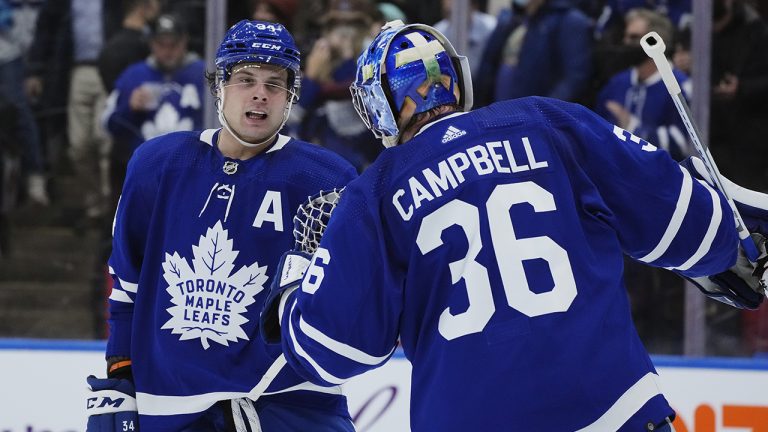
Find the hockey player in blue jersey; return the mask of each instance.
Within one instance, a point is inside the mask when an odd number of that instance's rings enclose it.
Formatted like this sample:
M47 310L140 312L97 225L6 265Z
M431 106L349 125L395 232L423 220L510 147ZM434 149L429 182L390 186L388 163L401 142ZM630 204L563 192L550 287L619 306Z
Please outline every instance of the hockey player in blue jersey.
M470 111L472 92L466 58L459 56L443 35L427 25L389 22L360 57L352 92L358 112L387 148L367 170L347 186L312 259L292 251L283 256L284 278L274 285L262 317L265 340L280 341L289 365L305 378L320 385L335 385L388 361L399 342L412 366L411 431L670 431L673 411L656 384L657 374L635 330L622 280L622 252L653 266L666 267L695 280L711 296L755 309L764 298L761 276L753 276L750 263L735 264L739 243L730 206L719 192L651 144L611 124L581 106L547 98L521 98ZM768 196L752 193L753 204L767 208ZM768 216L768 212L745 207L750 216ZM301 266L307 267L304 279L293 277Z
M172 133L147 141L138 148L130 162L114 224L113 251L108 263L115 283L109 300L110 332L107 348L108 379L88 378L93 393L88 399L88 431L265 431L354 431L345 400L338 387L321 387L306 381L285 365L279 347L265 345L259 336L259 314L282 252L293 244L291 218L301 202L321 189L340 187L356 176L356 170L339 156L323 148L279 134L298 96L300 79L299 52L290 33L280 24L244 20L228 30L215 58L215 75L208 76L216 101L221 129Z

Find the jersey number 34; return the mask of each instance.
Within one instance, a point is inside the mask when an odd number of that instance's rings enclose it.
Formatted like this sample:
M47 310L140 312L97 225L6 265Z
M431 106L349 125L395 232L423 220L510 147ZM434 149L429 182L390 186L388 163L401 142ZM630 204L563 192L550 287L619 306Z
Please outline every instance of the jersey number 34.
M495 254L496 264L500 273L507 304L521 313L531 317L568 310L577 293L576 285L567 252L548 236L517 238L509 211L514 204L529 203L537 213L555 211L556 207L553 194L535 183L527 182L497 185L486 201L487 221ZM422 254L426 254L443 245L442 232L453 225L457 225L463 230L469 245L466 257L448 264L453 285L464 279L469 305L466 311L453 315L447 307L440 316L438 327L441 335L448 340L474 333L482 332L496 310L487 269L475 260L483 246L479 231L481 222L479 210L476 206L455 198L428 215L423 219L417 238L417 244ZM549 291L537 294L531 290L524 269L523 260L542 259L547 261L555 286Z

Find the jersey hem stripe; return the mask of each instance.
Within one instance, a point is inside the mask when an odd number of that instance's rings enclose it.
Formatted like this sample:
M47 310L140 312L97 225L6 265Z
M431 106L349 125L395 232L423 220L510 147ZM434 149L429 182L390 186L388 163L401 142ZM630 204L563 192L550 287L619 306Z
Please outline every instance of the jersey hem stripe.
M639 410L652 398L661 394L660 390L655 379L656 375L651 372L649 372L628 389L597 421L577 431L578 432L592 432L613 431L618 430Z

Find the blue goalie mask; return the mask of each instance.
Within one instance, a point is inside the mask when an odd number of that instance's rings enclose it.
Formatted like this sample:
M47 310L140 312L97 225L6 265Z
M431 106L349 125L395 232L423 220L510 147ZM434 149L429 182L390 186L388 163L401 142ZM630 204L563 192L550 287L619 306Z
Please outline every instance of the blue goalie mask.
M227 32L217 51L215 61L217 83L227 82L235 65L246 63L256 63L269 64L284 67L288 72L288 89L292 95L292 102L297 102L300 85L300 53L291 35L282 24L268 22L243 20L232 26Z
M404 25L400 20L387 23L358 59L356 78L350 88L356 110L370 130L382 141L385 147L390 147L398 144L402 131L415 115L442 105L458 105L465 111L470 111L472 104L472 88L470 71L466 57L459 55L445 36L430 26L420 24Z

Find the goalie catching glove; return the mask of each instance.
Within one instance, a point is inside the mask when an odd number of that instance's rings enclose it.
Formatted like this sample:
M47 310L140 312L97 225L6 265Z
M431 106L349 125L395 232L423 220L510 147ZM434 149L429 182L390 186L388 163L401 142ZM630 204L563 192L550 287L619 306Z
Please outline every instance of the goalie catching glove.
M86 401L86 408L88 416L87 432L107 432L138 431L138 416L134 385L130 380L113 378L98 378L92 375L86 378L91 391Z
M754 310L760 306L765 296L766 277L765 268L768 257L766 253L766 238L759 234L752 234L752 239L756 241L760 257L756 268L748 259L740 246L736 264L727 271L714 275L695 278L687 278L706 295L714 299L738 308Z
M722 176L721 181L728 195L732 198L750 233L759 253L759 257L756 263L751 263L740 246L736 265L726 271L715 275L693 278L686 278L699 288L704 294L714 299L735 307L752 310L757 309L765 298L766 290L766 267L768 263L768 254L766 250L766 235L768 235L768 195L747 189L737 185ZM689 157L679 164L685 168L695 177L701 179L714 186L713 182L702 161L695 157Z
M268 344L280 343L281 339L280 325L285 304L291 292L299 287L311 261L312 256L304 252L293 250L284 253L278 266L279 278L274 278L271 287L260 316L260 331L262 339Z

